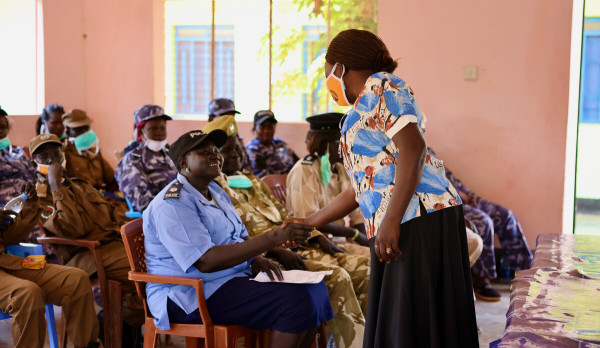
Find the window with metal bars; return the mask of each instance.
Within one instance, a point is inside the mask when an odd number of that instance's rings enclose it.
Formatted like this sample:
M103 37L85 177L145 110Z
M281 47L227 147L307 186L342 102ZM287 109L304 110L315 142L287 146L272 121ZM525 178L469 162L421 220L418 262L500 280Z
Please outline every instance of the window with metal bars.
M208 114L207 107L211 99L211 26L175 26L175 64L176 114ZM234 100L234 26L215 26L215 88L214 95L218 98L228 98Z

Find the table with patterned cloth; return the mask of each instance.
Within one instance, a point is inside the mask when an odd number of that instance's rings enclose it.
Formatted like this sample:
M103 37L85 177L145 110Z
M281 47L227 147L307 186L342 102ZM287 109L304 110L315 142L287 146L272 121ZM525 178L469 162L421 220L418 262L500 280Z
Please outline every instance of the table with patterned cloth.
M507 312L507 321L504 336L500 339L491 343L489 347L600 347L600 236L540 234L537 239L537 245L531 269L517 272L511 286L510 306Z

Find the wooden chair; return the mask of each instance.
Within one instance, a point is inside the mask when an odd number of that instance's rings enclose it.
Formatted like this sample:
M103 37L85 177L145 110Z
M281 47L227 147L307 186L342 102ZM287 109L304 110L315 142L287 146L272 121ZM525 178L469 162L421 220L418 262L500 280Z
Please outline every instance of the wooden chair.
M263 182L265 182L270 189L272 193L277 199L285 208L286 204L286 198L287 194L286 189L286 184L287 174L275 174L273 175L268 175L262 178Z
M87 248L91 253L94 259L97 272L98 283L100 287L104 320L104 342L106 348L117 348L121 347L122 333L122 304L123 294L121 282L107 278L104 267L100 247L101 242L81 239L71 239L52 236L54 237L38 237L38 243L43 244L49 244L55 247L58 252L56 245L67 245ZM63 338L61 347L66 348L67 344L66 322L63 315L61 329ZM59 252L56 253L60 264L64 264Z
M144 303L145 315L144 348L155 347L157 334L173 335L186 337L186 347L199 347L199 343L203 341L202 347L209 348L234 348L237 339L243 337L246 347L253 347L258 333L252 329L236 325L214 325L210 316L206 305L202 279L148 274L145 259L145 252L143 228L143 222L141 218L121 226L121 232L132 271L129 272L129 279L134 281L139 296ZM170 324L171 330L158 330L154 323L154 319L149 310L146 299L145 288L147 282L183 285L195 287L202 324Z

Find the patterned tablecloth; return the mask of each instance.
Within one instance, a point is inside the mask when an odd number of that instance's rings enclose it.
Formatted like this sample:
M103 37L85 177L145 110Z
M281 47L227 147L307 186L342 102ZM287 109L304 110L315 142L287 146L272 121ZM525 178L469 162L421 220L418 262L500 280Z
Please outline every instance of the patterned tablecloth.
M507 322L504 335L500 340L490 343L490 347L600 347L600 236L540 234L537 239L537 245L531 269L518 272L511 284L511 297L510 306L507 312Z

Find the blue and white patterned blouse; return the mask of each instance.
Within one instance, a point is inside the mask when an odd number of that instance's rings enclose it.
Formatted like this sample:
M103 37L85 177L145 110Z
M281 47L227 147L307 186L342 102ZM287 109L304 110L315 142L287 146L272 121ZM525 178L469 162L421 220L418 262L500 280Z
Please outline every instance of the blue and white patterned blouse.
M398 150L392 140L393 136L409 123L417 123L423 136L424 130L421 126L421 113L411 88L401 79L389 73L382 72L371 75L367 80L363 90L357 99L353 107L342 120L340 149L344 160L344 165L350 178L363 216L368 237L376 236L378 228L385 215L395 184L395 173L398 154ZM422 177L403 217L402 223L421 216L420 203L428 213L462 203L455 189L446 178L443 162L433 157L427 156Z

